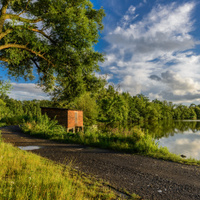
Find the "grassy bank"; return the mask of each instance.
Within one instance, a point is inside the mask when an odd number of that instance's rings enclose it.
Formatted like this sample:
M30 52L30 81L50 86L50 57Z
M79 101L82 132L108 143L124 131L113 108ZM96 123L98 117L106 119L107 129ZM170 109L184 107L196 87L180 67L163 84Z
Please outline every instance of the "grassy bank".
M68 143L76 143L88 145L103 148L129 153L137 153L143 155L150 156L156 158L187 164L200 165L200 161L193 159L184 159L179 156L175 154L170 153L167 148L159 147L155 142L150 135L146 134L139 129L135 127L130 130L126 129L110 129L105 131L101 131L95 128L88 128L83 134L82 132L76 133L67 133L65 129L62 126L58 125L56 121L50 121L47 116L41 116L36 119L25 123L21 127L23 131L29 134L48 139L60 141Z
M18 200L24 200L29 199L33 200L54 199L66 200L71 199L77 200L88 199L116 199L115 194L107 188L103 187L101 183L97 183L97 182L77 173L70 168L70 166L64 166L56 164L48 160L31 153L26 152L16 148L9 144L4 143L0 139L0 199L5 200L13 199Z

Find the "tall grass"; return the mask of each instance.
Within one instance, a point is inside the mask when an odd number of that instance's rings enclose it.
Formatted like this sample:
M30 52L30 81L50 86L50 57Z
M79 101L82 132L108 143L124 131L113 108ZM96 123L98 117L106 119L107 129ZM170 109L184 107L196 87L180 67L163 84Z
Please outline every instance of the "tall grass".
M167 148L162 147L158 147L158 145L153 138L149 135L144 133L140 128L136 127L129 129L125 129L123 128L119 129L115 128L115 129L111 128L104 131L98 130L98 128L92 127L87 128L85 132L71 133L73 132L66 132L65 128L57 124L56 120L49 120L47 116L41 116L36 119L38 120L33 120L23 124L21 127L23 131L32 135L35 135L53 140L56 140L68 143L70 142L83 144L97 147L110 149L123 152L130 153L136 153L149 156L166 160L176 161L177 162L191 164L200 164L200 161L193 159L184 159L179 156L175 154L170 153Z
M0 199L3 200L40 200L49 199L62 200L103 199L116 199L115 194L107 188L103 187L101 183L93 182L95 181L89 179L84 176L79 175L70 168L70 166L65 166L59 165L48 160L38 156L18 149L8 144L2 142L0 137Z

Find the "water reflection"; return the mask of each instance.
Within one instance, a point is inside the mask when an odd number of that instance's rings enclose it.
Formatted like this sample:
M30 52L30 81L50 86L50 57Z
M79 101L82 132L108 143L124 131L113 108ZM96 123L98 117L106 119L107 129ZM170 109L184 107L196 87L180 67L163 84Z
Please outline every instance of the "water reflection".
M20 148L22 150L36 150L42 148L42 146L18 146L18 148Z
M142 126L144 130L150 134L155 138L159 145L164 147L164 146L168 148L170 152L180 155L186 155L187 158L191 157L200 160L200 121L189 121L184 120L186 121L175 121L161 122L157 124L145 125Z

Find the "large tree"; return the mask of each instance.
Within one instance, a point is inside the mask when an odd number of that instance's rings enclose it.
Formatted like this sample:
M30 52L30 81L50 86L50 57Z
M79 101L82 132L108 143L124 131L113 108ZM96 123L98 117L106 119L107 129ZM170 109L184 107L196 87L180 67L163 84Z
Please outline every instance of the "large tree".
M22 77L26 79L33 79L36 72L39 77L39 84L47 91L54 89L54 94L55 98L62 98L61 93L65 93L67 98L79 95L84 90L88 91L96 89L100 83L98 79L94 76L94 71L99 69L98 62L103 60L103 55L94 50L94 46L98 41L99 37L99 33L103 28L102 19L104 15L103 9L95 10L92 4L89 0L0 0L1 9L0 16L0 55L1 65L8 69L8 74L17 78Z

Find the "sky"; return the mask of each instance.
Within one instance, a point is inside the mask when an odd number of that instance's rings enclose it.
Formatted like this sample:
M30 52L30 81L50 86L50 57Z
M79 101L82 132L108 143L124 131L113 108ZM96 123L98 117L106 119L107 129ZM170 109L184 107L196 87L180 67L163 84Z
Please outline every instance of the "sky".
M108 82L114 85L122 91L128 92L132 95L143 94L152 100L155 99L170 101L174 103L191 104L191 103L200 104L200 11L200 2L197 0L192 1L182 0L123 0L91 0L95 9L104 8L106 15L103 21L104 25L104 29L100 36L99 43L95 46L95 50L105 54L105 63L99 63L102 75L106 74ZM34 86L34 82L25 82L21 79L18 83L12 80L13 88L10 94L10 97L22 100L25 99L48 99L49 97L40 90ZM5 71L0 70L0 75L5 79Z

